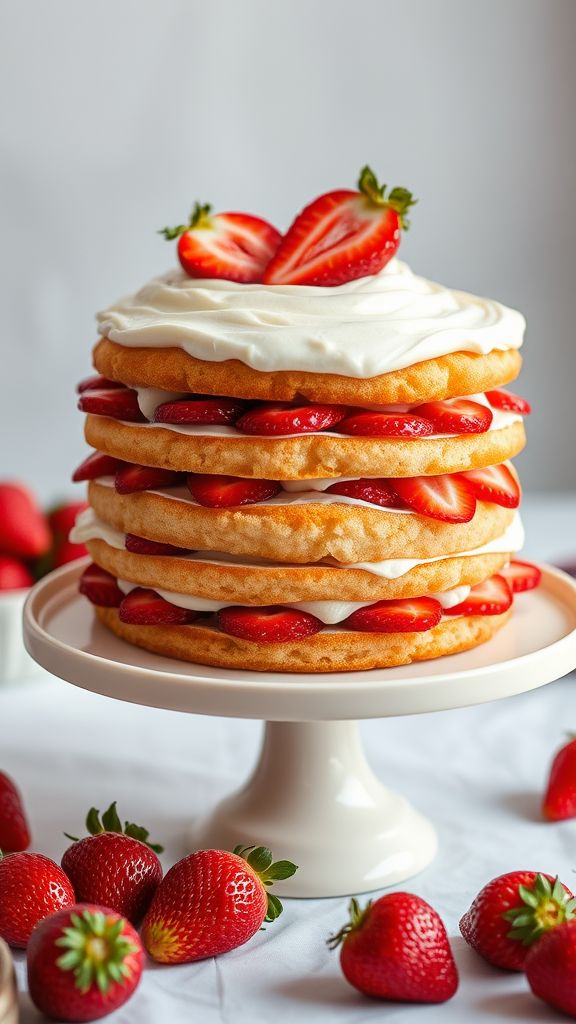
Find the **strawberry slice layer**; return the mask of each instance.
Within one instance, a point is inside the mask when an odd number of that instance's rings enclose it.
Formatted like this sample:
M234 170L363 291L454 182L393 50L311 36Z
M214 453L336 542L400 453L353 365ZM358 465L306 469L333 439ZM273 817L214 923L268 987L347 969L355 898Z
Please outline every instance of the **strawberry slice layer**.
M202 396L197 396L165 403L158 406L154 413L153 421L157 423L180 424L229 425L235 423L238 418L246 409L246 403L241 400L223 397L214 398Z
M345 481L331 485L327 488L325 493L332 493L359 499L381 507L399 508L404 506L402 501L387 479L375 479L361 478L357 480Z
M132 553L147 555L173 555L175 556L190 553L189 549L182 548L174 546L168 543L155 542L130 533L125 535L125 546L126 550Z
M334 286L362 277L378 273L397 251L400 240L400 229L409 227L404 215L415 202L410 191L396 187L386 197L386 186L380 186L374 174L368 166L361 171L358 185L359 191L339 190L324 194L307 206L297 217L282 240L264 272L263 281L268 284L284 284Z
M364 608L358 609L340 624L345 628L365 632L395 633L402 632L417 632L429 630L438 624L442 617L442 608L439 602L428 597L393 600L384 600Z
M86 391L108 389L122 389L126 386L120 382L113 381L101 375L95 375L83 379L78 384L76 390L80 394Z
M425 403L414 408L412 412L427 419L432 423L434 433L444 434L482 433L488 431L493 419L493 412L485 406L470 400L462 398Z
M491 502L498 505L509 508L518 508L521 498L521 492L519 484L508 467L503 464L465 472L461 476L469 482L477 499L483 501Z
M93 604L105 607L118 607L124 596L118 586L114 576L93 562L83 572L79 581L79 591L90 600Z
M211 205L196 203L188 223L174 228L165 228L160 232L168 240L178 239L178 255L183 269L191 278L218 278L247 283L254 283L262 280L262 273L280 243L281 235L273 226L261 218L243 213L233 212L211 215Z
M282 403L264 403L248 410L236 421L236 427L245 434L266 436L274 435L306 434L326 430L338 423L346 415L347 407L338 405L309 405L299 406Z
M238 506L252 504L263 501L274 496L280 492L281 488L278 482L269 480L249 479L225 475L197 474L192 474L187 477L187 485L193 498L201 505L214 508Z
M486 392L486 397L492 407L504 411L508 411L517 413L521 415L528 415L532 412L532 408L529 402L525 399L511 392L501 389Z
M344 434L375 437L386 436L402 437L407 439L428 436L434 433L434 427L430 421L422 416L411 413L390 413L358 410L340 421L338 431Z
M468 596L464 601L457 605L445 610L445 615L499 615L508 610L512 604L513 598L512 592L507 582L502 575L494 575L487 580L472 587Z
M217 612L217 622L222 632L256 643L276 643L305 638L319 632L323 627L323 623L313 615L299 610L281 606L258 607L252 608L240 606L230 606Z
M153 590L138 587L122 598L118 613L121 621L128 624L147 625L181 625L193 622L200 613L179 607L165 600Z
M122 464L121 460L116 459L99 451L95 451L84 460L77 468L74 472L72 478L72 482L81 482L95 479L99 477L113 475Z
M115 488L118 494L126 494L161 487L167 487L174 486L184 480L184 474L173 471L155 467L150 467L134 464L124 464L117 471L115 477Z
M518 560L513 560L506 568L501 570L500 573L506 581L513 593L528 591L538 586L541 580L541 570L534 564Z
M138 403L137 394L135 390L124 388L106 389L82 391L77 404L80 410L86 413L90 413L109 417L129 422L144 422L145 418L141 412Z
M476 508L476 498L472 484L457 473L426 477L424 476L403 479L397 478L390 482L395 491L407 506L419 514L450 523L468 523L474 516Z

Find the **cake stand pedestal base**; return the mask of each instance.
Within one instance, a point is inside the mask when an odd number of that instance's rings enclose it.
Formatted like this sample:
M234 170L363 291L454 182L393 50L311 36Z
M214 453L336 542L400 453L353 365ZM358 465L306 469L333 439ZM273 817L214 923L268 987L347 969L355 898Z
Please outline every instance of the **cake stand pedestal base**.
M422 870L432 861L438 845L433 827L401 796L386 789L372 772L363 753L357 722L337 721L333 722L267 722L259 761L246 784L219 804L213 812L194 826L191 837L194 848L233 848L237 845L267 844L277 858L293 860L301 869L289 883L276 883L274 889L280 896L323 897L360 893L401 882Z

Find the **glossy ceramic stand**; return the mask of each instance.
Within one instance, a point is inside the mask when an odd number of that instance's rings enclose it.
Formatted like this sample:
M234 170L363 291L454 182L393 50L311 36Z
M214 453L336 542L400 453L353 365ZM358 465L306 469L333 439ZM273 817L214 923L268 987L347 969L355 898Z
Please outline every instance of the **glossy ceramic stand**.
M436 853L436 839L432 825L398 795L387 790L373 774L364 757L354 719L410 714L461 707L523 692L558 678L576 667L576 582L557 570L545 569L540 589L519 596L512 619L489 643L466 653L397 669L314 675L225 671L159 657L124 643L98 623L88 602L77 594L77 579L84 561L58 570L35 585L24 612L24 638L30 654L50 672L86 689L135 703L197 713L267 720L261 756L248 782L194 826L190 847L233 847L238 843L263 843L300 865L296 875L275 888L279 895L313 897L358 893L401 882L426 867Z

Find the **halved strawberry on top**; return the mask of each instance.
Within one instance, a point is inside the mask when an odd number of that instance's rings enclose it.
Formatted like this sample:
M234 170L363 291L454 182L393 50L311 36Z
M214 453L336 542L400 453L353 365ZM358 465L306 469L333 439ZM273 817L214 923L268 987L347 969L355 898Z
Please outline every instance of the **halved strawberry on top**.
M493 416L492 410L481 404L465 398L455 398L442 401L435 401L422 404L412 409L411 413L425 418L431 422L435 433L444 434L482 433L488 431L492 422Z
M262 280L262 273L279 245L282 235L270 224L261 218L244 213L230 212L212 215L210 203L203 205L196 203L187 224L159 231L168 240L178 239L178 256L183 269L192 278L218 278L244 283L254 283Z
M283 238L265 270L262 280L268 284L336 286L358 278L378 273L395 254L399 246L401 229L409 227L405 214L416 201L408 190L395 186L386 197L386 185L381 186L371 169L366 166L359 175L358 190L338 190L324 194L307 206L297 217Z
M504 464L501 464L464 472L460 475L469 482L477 499L483 501L490 502L508 508L516 508L520 505L521 495L520 485L508 467Z
M390 480L390 484L407 506L419 514L451 523L468 523L474 516L476 508L476 498L472 484L458 474L443 474L435 476L422 476L410 478L397 478Z
M187 478L187 486L193 498L202 506L215 508L239 506L257 503L273 497L281 490L280 484L275 481L258 479L252 479L213 474L190 474Z
M497 574L482 582L472 587L468 596L464 601L457 605L445 610L445 615L497 615L502 614L509 609L513 601L512 592L507 582L502 575Z

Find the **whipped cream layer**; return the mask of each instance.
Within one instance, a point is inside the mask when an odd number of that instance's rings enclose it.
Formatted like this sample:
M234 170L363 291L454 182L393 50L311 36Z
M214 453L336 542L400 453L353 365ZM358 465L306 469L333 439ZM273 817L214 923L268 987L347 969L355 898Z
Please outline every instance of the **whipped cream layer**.
M334 559L319 564L338 570L355 569L363 570L385 579L392 580L401 578L417 566L432 563L450 558L458 558L493 553L514 553L519 551L524 543L524 530L519 513L515 513L513 521L501 536L476 549L425 559L384 559L380 561L349 564L338 563ZM100 539L118 550L125 550L125 534L99 519L92 508L88 508L79 515L70 534L70 540L74 543L84 543L89 540ZM228 566L286 568L289 564L220 552L196 551L188 555L176 556L190 561Z
M347 602L322 600L318 601L287 603L281 606L305 612L313 615L326 625L334 625L343 621L355 611L372 606L378 602ZM165 600L172 604L190 611L207 612L211 613L232 606L231 601L217 601L155 588L156 593ZM429 595L439 602L444 611L455 607L468 597L471 587L466 584L447 591ZM118 579L118 587L126 595L141 585ZM233 602L233 606L255 607L238 602Z
M525 326L524 316L498 302L447 288L414 274L406 264L393 258L380 273L331 288L296 285L239 284L222 279L191 279L180 267L150 281L135 294L122 299L97 315L100 334L125 347L180 348L192 356L209 362L236 359L258 371L295 370L338 374L358 378L369 378L461 350L480 354L521 347Z

